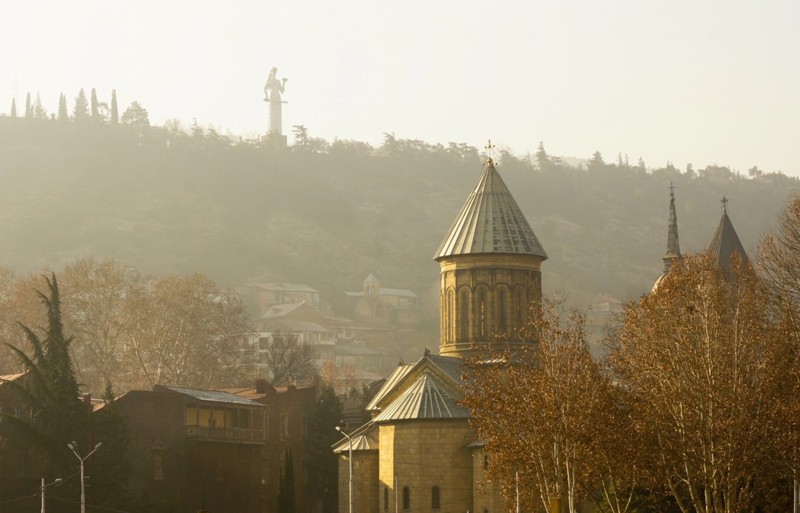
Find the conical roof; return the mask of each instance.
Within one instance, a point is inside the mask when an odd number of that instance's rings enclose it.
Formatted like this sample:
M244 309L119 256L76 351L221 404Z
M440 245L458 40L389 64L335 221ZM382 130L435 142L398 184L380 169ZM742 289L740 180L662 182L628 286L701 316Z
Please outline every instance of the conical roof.
M501 253L526 254L546 259L547 255L519 207L495 168L493 161L489 159L474 189L468 198L434 256L436 260L450 256Z
M723 212L722 217L710 244L708 250L715 258L720 266L724 269L730 268L732 261L732 255L737 252L741 260L746 262L748 258L745 250L728 216L726 207L727 199L723 197Z

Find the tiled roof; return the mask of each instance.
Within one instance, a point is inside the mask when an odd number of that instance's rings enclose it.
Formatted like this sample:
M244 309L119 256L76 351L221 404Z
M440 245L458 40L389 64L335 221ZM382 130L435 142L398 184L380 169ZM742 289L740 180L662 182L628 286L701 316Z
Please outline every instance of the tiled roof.
M434 256L435 259L458 255L503 253L531 255L546 259L547 255L522 212L490 160L486 165L475 188L468 198Z
M449 395L443 383L430 372L426 371L397 399L385 408L373 421L378 422L420 419L464 419L469 418L469 411L458 404L456 399Z

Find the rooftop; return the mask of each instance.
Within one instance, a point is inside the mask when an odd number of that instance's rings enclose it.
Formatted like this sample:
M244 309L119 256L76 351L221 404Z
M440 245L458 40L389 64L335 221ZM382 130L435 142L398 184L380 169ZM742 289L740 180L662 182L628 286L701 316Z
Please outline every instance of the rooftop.
M531 255L546 259L547 255L519 207L495 168L493 161L489 159L477 184L459 213L433 258L438 259L450 256L499 253Z

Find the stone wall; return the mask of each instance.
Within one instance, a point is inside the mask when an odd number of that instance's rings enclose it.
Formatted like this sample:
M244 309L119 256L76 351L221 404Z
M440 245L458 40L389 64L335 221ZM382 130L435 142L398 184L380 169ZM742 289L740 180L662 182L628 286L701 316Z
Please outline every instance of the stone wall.
M405 421L380 426L380 465L378 487L379 504L376 513L392 513L406 511L417 513L463 513L472 508L472 456L468 444L474 441L474 434L465 419L453 420L421 420ZM435 487L439 490L439 508L434 510L433 497ZM404 504L404 488L408 489L408 504Z

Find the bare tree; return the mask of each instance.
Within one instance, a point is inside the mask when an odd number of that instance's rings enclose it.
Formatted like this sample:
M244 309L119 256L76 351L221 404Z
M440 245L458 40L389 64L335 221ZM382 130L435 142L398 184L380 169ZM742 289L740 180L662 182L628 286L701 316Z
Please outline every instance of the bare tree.
M112 260L97 262L90 258L82 258L66 266L62 274L61 283L65 323L74 339L72 348L79 379L89 390L100 391L109 383L114 383L117 389L127 389L131 372L126 372L123 355L132 325L135 312L131 307L143 293L144 279L136 270L123 266Z
M244 307L236 295L221 290L203 275L196 274L187 276L171 276L149 280L144 291L129 307L133 309L129 342L125 355L130 365L143 375L149 386L159 383L189 386L209 386L229 384L226 380L252 365L252 352L248 350L243 333L249 331L249 321Z
M296 334L284 333L275 333L268 337L262 337L259 342L262 355L261 359L269 374L268 379L272 385L277 386L300 382L305 382L311 379L316 373L316 369L314 365L315 352L312 346L301 341Z
M770 294L774 318L779 320L782 332L791 345L787 358L792 362L791 370L786 374L784 382L785 392L774 416L783 420L780 425L783 432L779 438L781 458L775 460L785 462L796 483L800 476L800 453L797 449L800 445L800 320L797 313L800 312L800 195L793 194L781 215L778 227L763 237L760 247L760 267Z
M782 381L787 369L784 338L768 316L768 295L750 268L737 264L733 273L723 274L711 255L687 256L675 265L655 293L625 307L622 326L612 357L613 366L621 388L628 394L636 417L644 430L642 438L631 443L653 442L654 471L684 513L734 513L752 508L759 487L772 471L773 443L776 436L775 405L782 392Z

